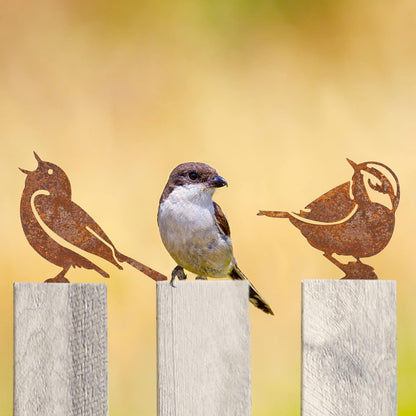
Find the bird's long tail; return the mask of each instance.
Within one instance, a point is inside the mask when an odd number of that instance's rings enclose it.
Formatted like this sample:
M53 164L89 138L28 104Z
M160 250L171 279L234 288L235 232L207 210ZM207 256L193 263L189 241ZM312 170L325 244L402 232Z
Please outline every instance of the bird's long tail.
M115 255L118 261L121 262L125 262L129 264L149 277L156 281L162 281L167 280L166 276L147 266L121 253L117 251L115 251Z
M252 284L248 279L236 265L234 267L230 275L231 278L237 280L247 280L249 283L249 299L252 304L263 311L268 314L274 315L274 314L271 308L258 292Z
M283 211L266 211L261 210L256 214L260 216L264 216L280 218L289 218L290 216L291 215L287 212Z

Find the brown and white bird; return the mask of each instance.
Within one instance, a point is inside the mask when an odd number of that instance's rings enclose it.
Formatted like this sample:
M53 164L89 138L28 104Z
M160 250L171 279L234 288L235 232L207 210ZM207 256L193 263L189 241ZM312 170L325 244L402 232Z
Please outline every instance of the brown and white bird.
M69 179L63 170L55 164L41 160L38 155L34 153L38 165L36 170L32 171L20 169L26 176L25 187L22 193L20 211L22 227L30 245L43 257L63 269L56 277L46 280L49 283L54 282L69 283L65 276L71 266L95 270L107 279L110 275L84 256L88 253L93 254L106 260L122 270L120 263L126 262L156 281L161 280L168 280L165 276L137 261L119 252L100 226L78 205L71 198L71 187Z
M400 189L398 179L394 172L384 164L377 162L366 162L357 164L347 159L355 171L350 181L342 184L319 197L298 214L280 211L260 211L258 215L280 218L288 218L293 225L298 228L312 246L324 252L324 256L340 268L346 273L345 278L356 278L373 279L378 278L371 266L361 263L360 258L373 256L381 251L390 241L394 229L395 219L395 214L400 198ZM332 254L353 256L357 261L344 264L334 258Z
M248 280L237 266L233 253L229 224L219 205L212 200L215 189L227 185L225 179L218 175L215 169L206 164L190 162L181 164L174 169L170 175L159 202L158 222L161 238L165 247L177 264L172 273L171 285L175 277L186 279L184 269L197 274L197 278L205 279L209 277L219 278L228 277L241 280ZM273 314L270 307L250 282L249 294L250 302L266 313Z

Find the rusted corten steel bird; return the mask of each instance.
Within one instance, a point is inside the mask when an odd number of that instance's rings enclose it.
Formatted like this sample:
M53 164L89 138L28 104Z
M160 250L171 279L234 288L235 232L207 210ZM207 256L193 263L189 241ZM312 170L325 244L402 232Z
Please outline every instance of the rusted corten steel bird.
M324 256L346 273L344 278L357 279L378 279L372 267L361 262L360 258L373 256L381 251L388 243L393 233L395 221L395 215L400 199L400 189L398 179L394 172L384 164L377 162L366 162L357 164L347 159L355 171L350 182L342 184L319 197L298 214L279 211L261 211L257 214L280 218L288 218L293 225L298 228L312 246L324 252ZM342 263L332 256L335 254L353 256L357 262Z
M71 187L69 179L63 170L56 165L42 160L35 152L34 154L39 166L35 171L19 169L27 175L21 201L20 213L22 226L30 245L43 257L58 266L62 267L62 271L55 277L45 281L66 283L70 282L65 276L71 266L95 270L107 279L110 275L84 256L85 252L96 255L108 261L122 270L120 263L126 262L156 281L167 280L166 276L119 252L111 241L98 224L79 206L71 200Z

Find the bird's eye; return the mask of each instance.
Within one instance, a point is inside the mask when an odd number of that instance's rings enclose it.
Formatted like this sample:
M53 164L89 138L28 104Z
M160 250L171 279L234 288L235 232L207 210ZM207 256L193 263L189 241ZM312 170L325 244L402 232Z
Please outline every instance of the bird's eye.
M53 174L53 169L48 169L48 174L51 175Z
M198 174L194 171L190 171L188 175L191 180L194 181L198 178Z

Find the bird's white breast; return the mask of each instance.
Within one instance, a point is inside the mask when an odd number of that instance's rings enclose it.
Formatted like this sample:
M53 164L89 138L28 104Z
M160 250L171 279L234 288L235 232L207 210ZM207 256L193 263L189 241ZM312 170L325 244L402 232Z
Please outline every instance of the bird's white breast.
M213 191L199 184L176 187L171 193L160 205L158 219L160 233L163 243L175 261L184 268L201 276L224 277L228 275L234 263L231 241L229 237L220 232L216 223L212 197Z

